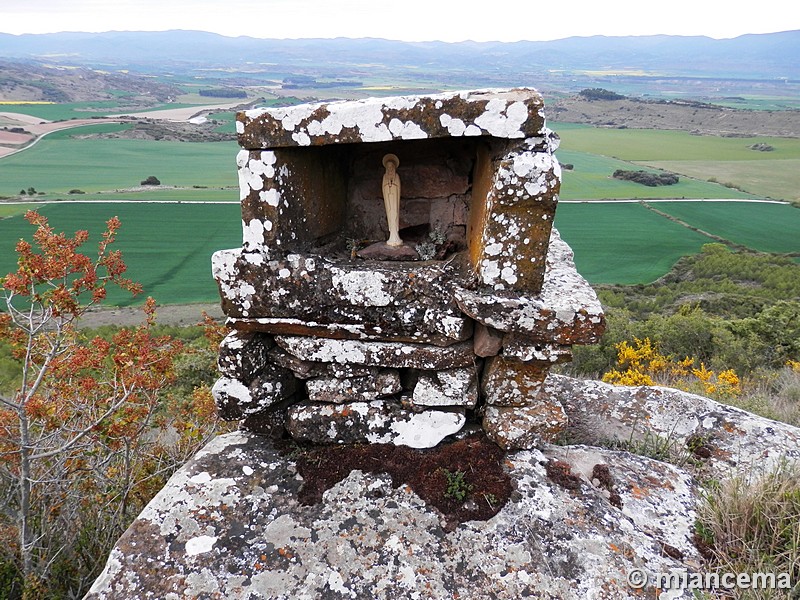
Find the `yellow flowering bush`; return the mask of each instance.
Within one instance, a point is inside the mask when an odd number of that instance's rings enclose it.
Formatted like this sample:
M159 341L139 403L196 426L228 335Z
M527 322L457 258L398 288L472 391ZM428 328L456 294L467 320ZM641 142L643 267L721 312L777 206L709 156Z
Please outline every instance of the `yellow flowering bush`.
M602 380L608 383L631 386L663 384L689 391L701 391L706 394L727 397L737 397L741 392L741 383L737 374L731 368L717 373L711 370L703 363L691 357L676 360L661 353L653 342L648 338L634 338L633 345L627 341L621 342L615 346L617 350L617 366L604 374Z

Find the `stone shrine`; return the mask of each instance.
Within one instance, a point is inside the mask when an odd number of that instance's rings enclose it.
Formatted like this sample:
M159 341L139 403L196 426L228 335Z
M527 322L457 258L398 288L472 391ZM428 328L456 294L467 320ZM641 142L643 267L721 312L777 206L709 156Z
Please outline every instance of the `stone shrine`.
M660 387L621 387L546 373L553 364L570 359L571 345L596 341L605 326L600 306L590 287L575 271L571 252L551 227L560 186L555 137L546 129L539 95L530 89L344 102L250 111L238 115L244 247L216 253L212 263L232 331L221 344L215 398L223 418L243 421L239 431L217 436L176 472L120 538L85 600L208 598L229 600L345 598L482 600L486 598L638 599L644 597L695 598L693 587L633 581L630 574L710 573L696 529L704 490L694 477L723 481L755 465L766 470L798 455L800 429L687 393ZM684 468L607 446L650 447L653 439L668 439L675 450L692 453ZM569 421L564 437L581 445L551 444ZM313 444L286 444L285 435Z
M571 359L571 345L597 342L604 328L602 309L592 289L575 269L571 251L552 227L560 185L560 167L553 154L559 140L546 126L541 95L530 89L461 92L419 97L397 97L248 110L237 115L239 174L243 229L243 247L213 254L213 271L231 331L220 346L219 366L222 376L212 390L222 418L242 421L246 431L286 430L296 440L317 443L391 443L419 448L430 447L466 428L482 427L488 436L506 450L529 448L556 437L566 426L565 409L541 387L552 365ZM399 237L388 229L385 175L387 163L400 182Z

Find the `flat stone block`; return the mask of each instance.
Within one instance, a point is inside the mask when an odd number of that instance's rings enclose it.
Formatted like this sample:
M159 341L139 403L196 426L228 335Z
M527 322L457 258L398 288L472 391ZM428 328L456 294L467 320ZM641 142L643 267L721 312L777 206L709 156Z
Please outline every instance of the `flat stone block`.
M499 406L528 406L533 403L547 376L550 364L541 362L525 363L500 355L488 358L485 365L481 381L482 392L487 404Z
M533 405L521 407L509 407L487 406L484 414L483 427L488 437L504 449L511 450L533 449L543 442L554 442L566 428L568 423L566 414L560 403L553 401L545 401Z
M326 363L355 364L393 368L413 368L425 370L440 370L471 366L474 361L471 342L464 342L447 347L389 342L366 342L351 340L336 340L316 338L279 336L274 339L280 347L301 360Z
M545 128L542 97L535 90L522 88L508 91L491 91L453 92L428 96L408 96L389 98L372 98L356 101L334 102L274 108L259 108L238 113L236 126L240 146L251 149L352 143L468 136L488 136L510 139L521 139L542 134Z
M383 242L378 242L368 246L357 252L357 256L364 259L374 260L395 261L415 261L420 259L419 255L412 244L406 242L399 246L390 246Z
M413 391L412 398L412 404L418 406L432 407L437 406L464 406L472 409L476 404L478 399L477 386L477 374L474 367L461 368L438 371L422 372Z
M389 443L417 448L427 448L435 446L444 438L459 431L466 421L464 411L455 409L414 412L403 409L397 402L377 400L370 402L358 402L343 404L319 404L304 402L292 405L288 410L286 427L295 440L316 443Z
M288 353L279 347L274 347L269 352L268 358L270 362L281 367L291 370L296 378L303 380L318 377L323 377L329 374L328 366L318 362L304 361Z
M382 369L374 368L369 375L343 378L329 377L307 380L306 385L309 400L316 402L341 403L359 401L369 401L390 396L401 391L399 372L395 369Z
M541 293L533 296L522 296L506 292L484 293L460 288L455 291L456 300L463 312L482 324L504 332L520 333L535 341L552 342L562 345L597 343L605 328L603 309L594 291L585 279L579 275L575 268L571 249L560 238L557 232L553 229L547 257L547 268Z
M410 268L406 264L388 261L336 261L310 254L292 254L280 259L271 259L263 253L228 250L215 253L212 260L214 276L219 286L224 311L233 327L245 331L259 331L277 335L309 335L339 339L404 340L445 345L468 339L472 334L471 321L462 314L453 296L456 266L442 262L418 264Z

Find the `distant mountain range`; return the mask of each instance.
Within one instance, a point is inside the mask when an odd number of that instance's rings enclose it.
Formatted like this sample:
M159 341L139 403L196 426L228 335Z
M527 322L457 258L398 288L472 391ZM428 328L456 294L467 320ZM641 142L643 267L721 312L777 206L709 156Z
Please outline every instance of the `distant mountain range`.
M127 32L0 35L0 60L55 65L73 65L98 69L166 75L185 81L214 81L233 86L275 85L311 81L319 91L327 86L363 86L367 89L393 89L432 90L459 87L483 87L533 85L543 91L572 92L597 85L637 96L668 96L672 89L701 98L767 94L786 97L800 94L800 30L741 36L733 39L717 40L705 37L657 36L625 37L576 37L544 42L435 42L415 43L374 39L305 39L287 40L228 37L206 32L176 30L163 32ZM0 66L0 84L4 75Z
M154 64L196 66L239 66L249 63L307 64L311 60L323 65L356 65L411 66L447 70L458 68L492 71L507 69L549 70L601 70L641 69L671 76L717 76L760 79L785 78L792 80L800 79L800 31L747 35L731 39L717 40L705 37L657 36L625 37L577 37L541 42L524 41L512 43L486 42L443 43L439 42L414 43L376 39L309 39L287 40L228 37L206 32L173 30L164 32L127 32L0 35L0 58L23 60L46 60L78 64L105 64L119 67L148 68Z

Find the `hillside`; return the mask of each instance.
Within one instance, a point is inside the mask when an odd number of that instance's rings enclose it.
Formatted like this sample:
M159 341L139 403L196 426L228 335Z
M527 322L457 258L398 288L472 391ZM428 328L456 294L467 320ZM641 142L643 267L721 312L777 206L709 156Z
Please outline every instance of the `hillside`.
M616 100L589 100L577 95L549 103L547 109L548 118L553 121L588 124L597 127L680 130L698 134L732 137L759 136L788 137L800 137L800 110L764 111L735 109L707 103L684 101L649 101L631 98Z
M169 101L182 92L176 86L141 76L125 73L112 73L86 67L4 61L0 60L0 101L66 102L115 101L120 105L137 106Z

